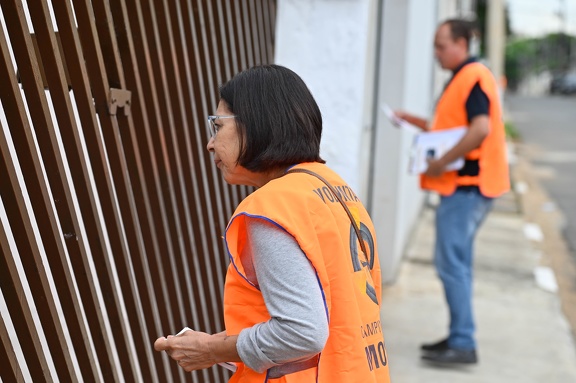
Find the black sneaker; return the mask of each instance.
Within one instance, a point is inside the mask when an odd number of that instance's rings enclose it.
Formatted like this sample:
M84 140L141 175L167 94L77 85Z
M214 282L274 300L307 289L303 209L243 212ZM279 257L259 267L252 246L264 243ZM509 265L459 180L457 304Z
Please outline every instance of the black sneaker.
M445 350L449 348L448 344L448 340L447 338L445 339L435 343L425 344L421 345L421 350L426 351L432 351Z
M465 350L448 348L443 350L429 351L426 354L422 355L422 359L431 362L443 364L476 364L478 361L477 356L475 350Z

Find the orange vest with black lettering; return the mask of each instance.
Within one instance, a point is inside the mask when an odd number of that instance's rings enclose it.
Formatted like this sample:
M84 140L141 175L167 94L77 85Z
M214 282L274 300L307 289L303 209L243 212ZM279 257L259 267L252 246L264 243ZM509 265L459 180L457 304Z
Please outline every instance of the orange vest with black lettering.
M293 236L314 268L322 290L326 314L325 319L329 325L329 336L322 353L307 361L274 367L260 374L241 363L229 382L238 383L339 383L389 383L388 361L380 321L381 276L374 227L365 209L355 194L338 175L321 163L305 163L293 167L308 169L322 176L335 188L350 210L360 228L368 254L364 255L347 213L325 184L312 175L299 173L287 174L271 181L244 199L237 208L226 229L225 240L230 259L224 290L224 316L227 335L237 335L243 329L271 319L258 286L247 241L246 217L258 217L275 223Z
M489 69L480 63L471 63L462 67L447 86L437 104L434 118L431 125L430 131L436 131L468 125L466 102L474 85L478 83L489 99L489 133L479 148L467 153L466 159L479 161L479 176L459 176L457 171L444 172L440 177L421 176L421 185L423 189L432 190L444 196L451 195L459 185L477 185L484 196L489 197L497 197L509 190L510 186L508 166L506 155L505 133L501 107L496 81Z

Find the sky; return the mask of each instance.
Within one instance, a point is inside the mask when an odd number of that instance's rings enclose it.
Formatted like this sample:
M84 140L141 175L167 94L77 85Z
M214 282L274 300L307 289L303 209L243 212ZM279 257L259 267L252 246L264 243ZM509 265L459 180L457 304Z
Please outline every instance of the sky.
M576 36L576 0L506 0L508 6L512 32L518 35L529 36L540 36L549 33L560 32L563 27L563 23L558 14L561 9L565 15L565 32Z

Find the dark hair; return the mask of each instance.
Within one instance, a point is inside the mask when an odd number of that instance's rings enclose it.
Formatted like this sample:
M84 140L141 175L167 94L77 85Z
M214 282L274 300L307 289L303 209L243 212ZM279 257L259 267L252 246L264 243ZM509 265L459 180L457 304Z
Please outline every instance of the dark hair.
M302 162L326 162L319 157L322 128L322 117L318 106L309 90L301 78L291 70L277 65L264 65L253 67L237 74L229 81L220 87L220 97L227 105L232 113L237 116L236 121L239 131L241 151L237 162L246 169L256 172L263 172L287 167Z
M470 48L470 41L473 36L479 34L478 29L475 22L463 19L448 19L441 24L444 25L448 25L450 28L452 39L455 41L460 38L464 38L468 49Z

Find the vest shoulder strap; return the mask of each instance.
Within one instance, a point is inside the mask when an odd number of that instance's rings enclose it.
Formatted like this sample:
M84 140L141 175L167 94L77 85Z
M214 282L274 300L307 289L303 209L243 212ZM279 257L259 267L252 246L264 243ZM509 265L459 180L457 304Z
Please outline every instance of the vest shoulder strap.
M297 168L295 169L291 169L286 173L305 173L313 176L317 178L324 183L338 200L346 212L351 222L355 232L360 244L362 250L364 254L368 254L358 226L352 214L349 209L344 202L339 194L335 189L325 178L318 174L310 170L301 168Z

